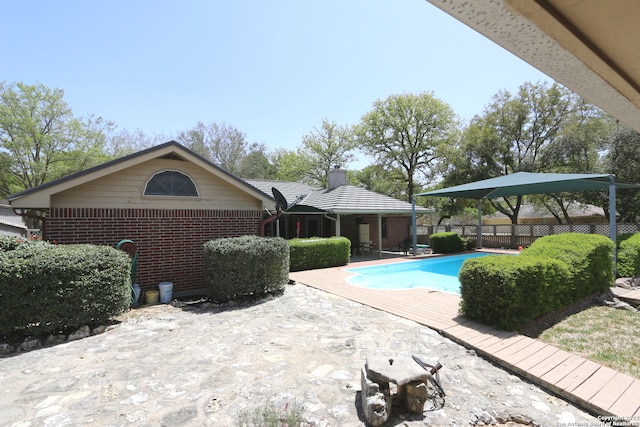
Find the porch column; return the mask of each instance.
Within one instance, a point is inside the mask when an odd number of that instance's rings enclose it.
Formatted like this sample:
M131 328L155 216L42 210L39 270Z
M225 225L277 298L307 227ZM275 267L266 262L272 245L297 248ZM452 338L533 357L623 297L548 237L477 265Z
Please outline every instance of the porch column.
M377 217L378 227L378 259L382 258L382 247L381 249L382 243L382 215L378 213Z
M338 212L336 215L336 230L335 235L337 236L341 236L341 225L340 227L341 221L341 216Z

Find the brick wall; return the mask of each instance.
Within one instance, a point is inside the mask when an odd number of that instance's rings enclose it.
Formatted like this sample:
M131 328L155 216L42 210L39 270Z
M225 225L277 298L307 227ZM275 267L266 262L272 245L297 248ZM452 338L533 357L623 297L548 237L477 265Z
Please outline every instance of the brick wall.
M158 282L169 281L174 283L174 293L198 290L205 287L204 257L203 244L208 241L217 238L259 234L259 225L263 214L259 211L231 210L189 210L58 208L51 209L47 218L44 238L49 241L55 241L60 244L85 243L114 246L121 240L130 239L136 244L138 251L137 281L144 290L157 289Z

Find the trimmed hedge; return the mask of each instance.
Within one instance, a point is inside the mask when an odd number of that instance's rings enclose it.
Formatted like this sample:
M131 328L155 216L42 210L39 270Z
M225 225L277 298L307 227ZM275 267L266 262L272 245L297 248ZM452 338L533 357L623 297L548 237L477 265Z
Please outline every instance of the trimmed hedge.
M520 256L524 257L531 256L542 256L557 259L567 263L569 270L567 281L572 284L571 301L575 301L583 297L599 291L605 291L614 284L612 256L613 252L613 242L607 237L601 235L577 233L564 233L562 234L545 236L534 241L532 245L521 252Z
M330 238L323 238L293 239L289 240L291 251L291 262L290 271L297 271L346 265L350 259L351 243L349 239L345 237L332 237Z
M540 257L503 256L489 256L469 259L464 262L459 274L461 285L460 291L462 299L460 305L461 313L475 320L506 330L517 330L539 316L561 307L563 298L559 296L564 292L567 284L566 279L569 273L566 263L552 259Z
M31 243L27 239L23 237L13 236L4 236L0 235L0 252L8 251L16 249L20 245Z
M438 232L440 233L435 233L430 236L430 246L434 253L455 253L464 252L466 246L465 242L460 235L454 232Z
M123 252L111 247L88 245L53 245L43 242L16 245L12 250L0 251L0 335L6 336L30 334L56 333L85 325L102 325L111 318L124 312L129 308L131 295L130 278L130 258Z
M618 236L617 270L618 276L621 277L634 277L640 274L640 233L629 234Z
M613 283L613 266L612 262L613 242L605 236L576 233L566 233L558 235L547 236L536 240L532 245L515 256L482 257L465 261L459 273L461 285L461 312L469 317L502 329L517 330L535 318L563 307L584 297L609 288Z
M283 238L251 236L240 236L242 237L215 239L204 244L204 251L207 295L216 302L226 302L239 299L244 300L257 299L271 292L281 291L288 282L289 264L289 244Z

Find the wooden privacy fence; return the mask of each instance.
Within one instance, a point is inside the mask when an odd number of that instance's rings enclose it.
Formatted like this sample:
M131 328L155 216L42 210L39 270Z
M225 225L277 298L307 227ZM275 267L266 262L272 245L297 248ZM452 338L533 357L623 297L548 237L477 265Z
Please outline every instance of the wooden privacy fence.
M511 225L482 225L482 246L490 248L506 248L515 249L520 246L527 247L538 238L549 235L573 232L589 234L598 234L609 236L609 224L525 224ZM464 238L476 242L478 225L428 225L430 226L417 226L417 232L418 240L428 244L431 234L440 232L449 231L458 233ZM634 233L640 232L640 225L636 223L619 223L617 227L617 234Z

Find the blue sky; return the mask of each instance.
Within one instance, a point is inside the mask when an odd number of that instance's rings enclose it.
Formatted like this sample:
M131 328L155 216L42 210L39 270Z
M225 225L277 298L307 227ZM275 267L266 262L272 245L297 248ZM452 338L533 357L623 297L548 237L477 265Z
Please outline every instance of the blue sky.
M323 117L342 125L355 125L377 99L384 99L393 94L430 92L450 105L463 121L481 113L493 95L501 89L514 90L524 82L550 80L545 75L423 0L231 0L126 0L92 1L8 0L2 5L3 35L0 39L0 79L9 82L40 83L65 90L65 99L78 117L93 114L115 122L119 129L171 136L195 126L197 122L230 124L246 134L248 141L263 143L271 150L278 148L296 149L304 136L321 125Z

